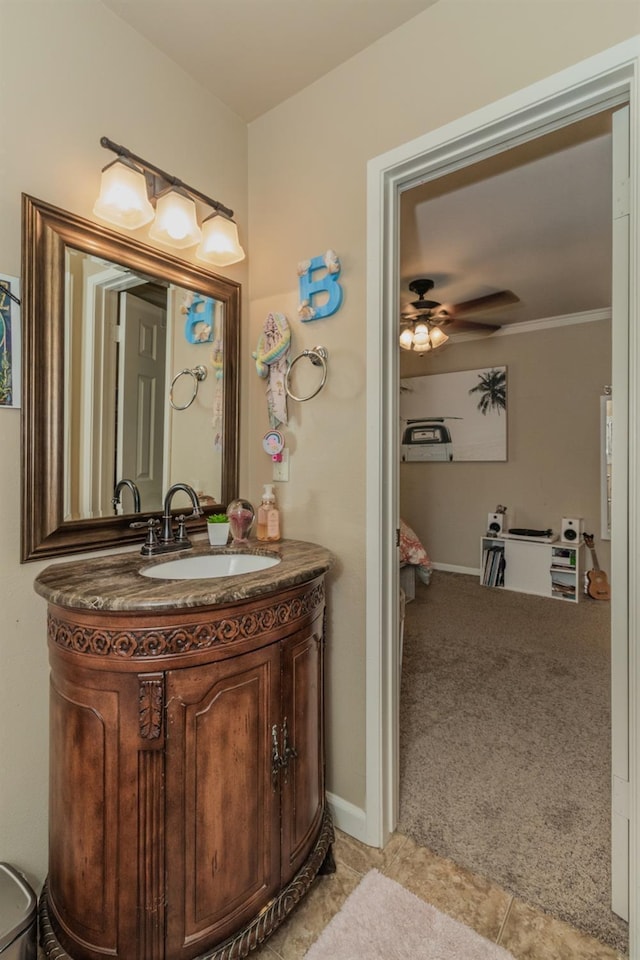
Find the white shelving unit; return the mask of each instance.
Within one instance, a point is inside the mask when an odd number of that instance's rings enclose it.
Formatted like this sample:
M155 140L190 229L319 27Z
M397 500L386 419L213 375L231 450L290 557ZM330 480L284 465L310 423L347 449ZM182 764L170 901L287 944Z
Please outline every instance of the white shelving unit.
M582 544L571 544L559 541L547 542L510 537L506 534L500 537L481 537L481 555L480 578L481 585L500 588L572 602L578 602L582 589L581 570Z

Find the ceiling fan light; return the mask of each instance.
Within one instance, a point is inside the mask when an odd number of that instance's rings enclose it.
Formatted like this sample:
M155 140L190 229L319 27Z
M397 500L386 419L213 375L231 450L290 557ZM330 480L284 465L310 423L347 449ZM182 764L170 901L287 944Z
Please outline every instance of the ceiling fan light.
M430 338L432 347L435 348L444 345L449 338L447 334L438 327L434 327L431 331Z
M432 349L431 344L428 338L427 338L426 342L422 343L418 343L414 342L413 349L416 352L426 352Z
M237 226L235 222L215 212L203 222L202 231L202 240L196 252L197 259L221 266L227 266L245 259L245 253L239 242Z
M144 173L137 167L118 157L102 171L100 191L92 212L100 219L117 226L132 230L136 229L150 222L154 216L154 210L148 198Z
M201 239L201 231L197 222L195 202L189 197L175 188L170 188L163 193L157 199L155 220L149 232L149 237L153 240L175 248L181 249L192 246Z
M413 343L413 333L410 328L406 328L400 335L399 340L400 347L406 350L411 350Z
M419 344L422 345L429 342L429 331L427 325L420 324L415 327L413 334L414 347Z

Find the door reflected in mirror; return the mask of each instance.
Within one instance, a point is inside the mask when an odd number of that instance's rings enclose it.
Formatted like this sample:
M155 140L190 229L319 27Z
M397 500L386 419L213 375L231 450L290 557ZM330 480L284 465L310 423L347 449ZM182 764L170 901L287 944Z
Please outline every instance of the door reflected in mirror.
M69 362L65 366L65 408L71 412L66 421L64 521L160 511L164 492L175 482L186 482L196 490L205 505L221 504L224 394L224 305L219 301L171 283L154 280L122 266L69 247L66 251L66 280L65 343L69 345ZM198 367L204 368L201 381L188 372Z

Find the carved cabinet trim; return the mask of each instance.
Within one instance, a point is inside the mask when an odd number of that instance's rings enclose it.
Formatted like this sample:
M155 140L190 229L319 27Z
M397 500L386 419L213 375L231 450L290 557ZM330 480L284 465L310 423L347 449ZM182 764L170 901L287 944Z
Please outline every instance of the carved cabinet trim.
M66 615L62 616L50 610L48 616L48 641L78 654L124 659L149 659L205 650L216 646L252 639L276 628L292 625L324 606L324 582L305 587L298 595L261 604L251 604L252 610L233 609L218 613L212 612L205 621L184 625L138 628L130 622L118 628L75 622Z

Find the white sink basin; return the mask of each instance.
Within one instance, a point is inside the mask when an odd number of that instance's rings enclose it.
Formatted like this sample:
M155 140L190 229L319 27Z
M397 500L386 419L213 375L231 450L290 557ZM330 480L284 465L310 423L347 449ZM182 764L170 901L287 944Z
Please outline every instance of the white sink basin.
M224 577L240 575L264 570L279 563L281 558L260 555L246 554L216 554L210 555L187 557L172 560L142 569L141 574L147 577L165 579L194 579Z

